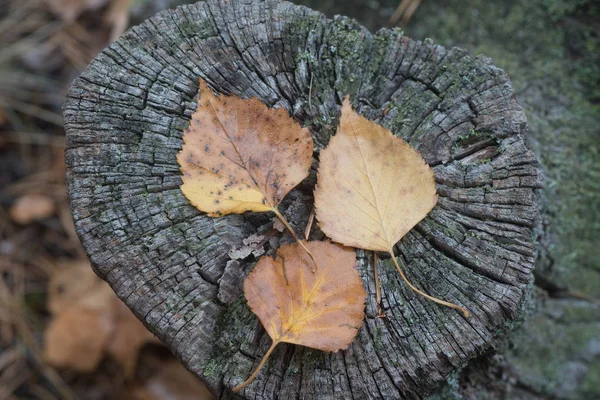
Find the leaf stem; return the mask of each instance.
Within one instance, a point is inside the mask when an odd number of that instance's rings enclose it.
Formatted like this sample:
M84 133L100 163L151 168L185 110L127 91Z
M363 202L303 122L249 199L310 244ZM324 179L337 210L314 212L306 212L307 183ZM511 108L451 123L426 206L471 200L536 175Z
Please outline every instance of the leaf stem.
M274 340L272 344L266 353L258 366L247 380L240 385L234 388L232 392L237 393L242 390L252 382L257 376L261 370L271 354L279 342Z
M317 262L313 255L307 247L304 240L300 239L294 230L285 218L279 211L277 208L273 207L272 210L292 235L298 243L308 254L312 260L315 266L317 266ZM313 274L316 270L313 266L312 270Z
M372 251L373 255L373 269L375 282L376 294L376 299L377 303L378 313L377 317L383 318L387 317L383 311L381 304L382 299L381 294L380 282L378 274L378 256L376 251Z
M407 279L398 263L398 262L394 254L392 249L390 249L389 252L394 263L398 271L402 278L411 289L417 293L430 300L436 303L452 308L456 309L462 312L465 317L470 317L471 313L464 308L455 304L433 297L422 291L417 288Z
M307 240L309 240L309 238L311 230L315 215L315 211L314 206L309 216L307 223L307 225L304 232L304 238Z

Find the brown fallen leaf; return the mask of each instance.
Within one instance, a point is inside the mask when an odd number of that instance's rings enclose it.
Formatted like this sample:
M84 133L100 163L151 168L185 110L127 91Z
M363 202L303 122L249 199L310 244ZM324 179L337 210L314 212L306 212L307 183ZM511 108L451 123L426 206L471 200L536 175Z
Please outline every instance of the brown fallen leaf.
M353 112L348 95L343 103L341 119L336 135L331 139L329 145L321 152L317 186L315 190L315 201L316 215L323 232L335 241L348 246L371 250L388 252L401 276L414 291L435 302L460 310L468 317L469 312L460 306L437 299L419 290L407 280L393 252L393 246L411 229L431 211L438 199L432 170L424 161L420 154L400 138L395 136L388 130Z
M61 368L66 368L79 372L93 372L104 356L110 354L123 368L126 379L132 377L135 371L139 351L146 343L158 341L117 297L109 286L94 274L88 260L62 261L50 278L48 294L48 308L54 316L44 335L44 353L49 364Z
M127 379L133 377L137 365L138 355L144 345L151 343L160 344L159 340L150 332L144 326L132 313L126 305L113 295L112 308L112 316L115 327L114 335L108 345L108 352L124 369L124 375Z
M68 309L72 307L78 307L85 303L87 309L102 310L107 309L110 302L115 296L110 287L97 276L91 268L88 260L84 259L76 260L60 260L58 267L52 271L49 282L48 289L48 309L54 316L63 313Z
M16 199L9 211L9 215L12 221L23 225L28 224L34 221L43 219L53 215L56 210L54 200L46 195L34 194L26 194Z
M116 327L110 316L102 311L78 307L72 307L52 319L44 333L44 356L49 365L59 368L67 368L80 373L89 373L95 371L103 358L107 347Z
M356 268L356 257L353 249L328 242L313 241L306 243L320 267L313 273L306 253L296 244L282 246L277 252L277 258L267 257L261 258L244 282L244 293L251 310L256 314L273 341L271 346L254 372L244 383L233 390L238 393L256 377L276 345L282 342L292 343L332 352L347 348L359 330L364 316L363 312L366 296L362 281Z
M204 80L200 79L200 98L189 127L183 135L184 145L177 157L183 174L181 190L195 207L213 217L234 213L243 213L247 211L264 212L272 211L290 231L296 240L301 242L293 229L278 210L278 206L287 193L308 175L312 160L313 144L311 133L294 121L283 108L269 109L256 98L246 100L233 96L215 96Z

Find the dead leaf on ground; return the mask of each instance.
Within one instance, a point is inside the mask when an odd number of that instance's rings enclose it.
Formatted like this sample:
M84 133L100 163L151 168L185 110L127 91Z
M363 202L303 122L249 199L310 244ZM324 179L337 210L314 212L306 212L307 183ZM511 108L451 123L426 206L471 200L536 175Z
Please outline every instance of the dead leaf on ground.
M52 216L56 212L55 204L52 198L48 196L39 194L26 194L16 199L9 211L9 216L13 222L23 225Z
M96 276L87 260L62 261L50 278L48 300L48 309L53 313L53 318L45 333L44 352L49 364L61 368L66 368L79 372L91 372L95 370L104 356L110 354L123 367L126 379L132 377L135 369L139 352L146 343L160 343L117 297L107 283Z
M114 332L115 326L109 315L101 311L79 307L72 307L52 319L44 334L44 353L46 361L51 365L60 368L66 368L83 373L89 373L95 371L104 356L105 350Z
M360 328L364 316L363 312L366 296L362 280L357 272L355 250L327 242L314 241L306 243L320 267L313 273L308 255L296 244L282 246L277 252L277 258L262 257L244 282L244 293L251 310L256 314L270 336L273 342L260 364L249 379L233 391L240 391L254 379L277 344L283 342L292 343L332 352L347 348Z
M413 290L431 300L460 310L467 315L467 311L458 306L432 297L416 288L406 279L393 253L393 246L433 209L438 199L433 172L418 152L400 138L393 135L390 131L359 115L352 108L348 96L343 104L340 122L336 135L332 137L326 149L321 152L317 186L315 190L315 208L320 227L324 233L335 241L353 247L390 253L401 276Z
M123 302L114 296L112 304L112 315L115 326L114 334L108 345L108 352L124 367L124 374L127 379L133 377L137 363L138 355L144 345L151 343L160 344L160 341L150 332L145 327L132 313Z
M107 308L107 305L114 296L110 288L107 284L100 279L91 269L89 261L83 259L79 260L60 260L57 266L50 277L48 291L48 308L51 313L55 315L65 312L69 308L79 306L84 302L89 309L103 310Z

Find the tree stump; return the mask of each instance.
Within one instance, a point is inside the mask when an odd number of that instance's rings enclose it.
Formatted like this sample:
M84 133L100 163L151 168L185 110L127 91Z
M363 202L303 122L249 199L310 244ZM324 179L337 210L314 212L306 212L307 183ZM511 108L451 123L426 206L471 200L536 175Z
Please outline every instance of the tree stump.
M357 398L421 398L474 358L491 351L520 314L532 283L538 210L535 193L542 183L536 159L522 139L527 122L506 74L485 57L472 58L459 48L447 49L429 41L415 42L396 30L382 29L373 35L352 20L341 16L330 20L314 10L280 1L213 0L162 12L130 30L96 57L71 87L65 107L68 188L77 231L97 274L108 282L122 300L213 392L225 398L234 397L230 389L245 380L269 347L271 341L243 299L242 282L261 254L272 254L283 243L292 242L290 235L273 229L273 215L248 213L211 219L191 206L180 190L181 176L176 158L198 96L198 77L205 78L217 92L258 98L269 106L284 107L302 124L311 128L316 146L312 174L286 198L280 209L298 231L304 228L311 209L319 153L335 130L343 97L349 93L358 112L391 130L417 148L434 170L440 201L431 213L395 246L410 280L430 294L464 306L474 314L470 319L416 295L402 282L390 260L379 259L385 318L378 318L371 252L356 251L360 271L368 293L365 322L347 351L326 353L294 345L279 345L257 379L240 394L248 398Z

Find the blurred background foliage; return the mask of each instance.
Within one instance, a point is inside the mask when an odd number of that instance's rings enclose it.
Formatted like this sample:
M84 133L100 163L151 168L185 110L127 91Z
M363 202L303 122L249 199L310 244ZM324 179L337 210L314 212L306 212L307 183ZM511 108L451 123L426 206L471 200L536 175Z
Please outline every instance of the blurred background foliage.
M92 273L75 234L66 197L63 156L65 140L60 109L68 86L100 50L131 26L161 10L187 2L179 0L0 0L0 399L207 399L211 397L143 327ZM525 322L515 329L502 346L456 374L432 397L446 399L504 398L543 399L600 399L600 246L600 136L600 4L592 0L296 0L331 17L337 14L352 16L372 31L390 26L390 17L413 39L431 38L444 46L458 46L489 57L510 75L516 94L530 121L527 139L540 160L546 176L546 187L540 195L544 215L539 231L541 243L534 292ZM76 326L100 327L96 329L72 329Z

